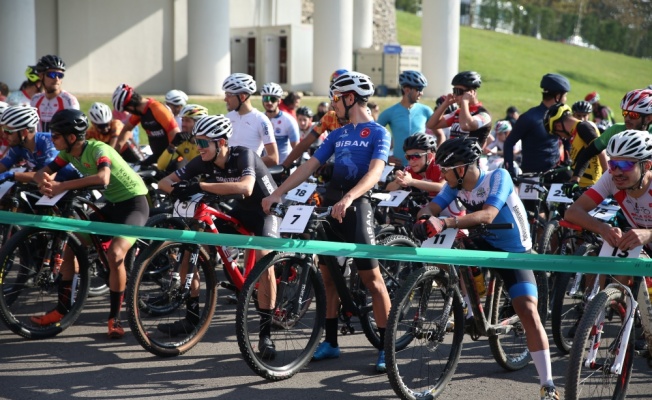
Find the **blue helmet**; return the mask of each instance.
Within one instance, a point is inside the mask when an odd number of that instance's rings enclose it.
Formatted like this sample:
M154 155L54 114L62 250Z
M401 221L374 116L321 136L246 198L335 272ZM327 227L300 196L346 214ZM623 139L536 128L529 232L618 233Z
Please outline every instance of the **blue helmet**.
M428 85L427 79L425 77L421 72L413 70L407 70L402 72L399 76L399 86L421 87L422 88Z

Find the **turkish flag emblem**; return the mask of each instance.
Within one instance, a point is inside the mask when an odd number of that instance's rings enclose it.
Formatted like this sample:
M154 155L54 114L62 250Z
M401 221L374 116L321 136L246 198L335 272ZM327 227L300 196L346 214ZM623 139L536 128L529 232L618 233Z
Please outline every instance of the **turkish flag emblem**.
M367 138L370 134L370 129L368 128L364 128L360 133L360 137L363 138Z

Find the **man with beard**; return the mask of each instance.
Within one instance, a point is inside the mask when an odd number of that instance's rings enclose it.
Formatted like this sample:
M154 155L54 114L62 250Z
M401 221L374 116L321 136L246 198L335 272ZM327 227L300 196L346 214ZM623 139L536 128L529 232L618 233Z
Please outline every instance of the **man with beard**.
M44 92L35 94L31 100L30 105L38 110L40 121L37 131L42 132L49 132L49 123L53 115L58 111L65 109L80 109L79 103L76 97L68 92L62 89L62 82L66 68L64 61L56 55L46 55L39 60L36 66L36 70L40 78Z
M283 90L280 85L272 82L262 86L261 93L263 106L265 110L265 114L269 119L272 124L279 155L279 162L281 164L300 140L300 134L297 120L288 113L279 109L279 102L283 94Z

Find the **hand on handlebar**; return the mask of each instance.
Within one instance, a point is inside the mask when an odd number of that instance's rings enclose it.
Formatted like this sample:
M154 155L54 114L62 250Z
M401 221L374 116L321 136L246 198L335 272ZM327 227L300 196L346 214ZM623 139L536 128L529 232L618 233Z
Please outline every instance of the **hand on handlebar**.
M443 231L445 227L443 219L441 219L431 216L424 215L414 224L413 229L413 233L416 239L423 241L438 234Z
M576 191L577 193L580 189L580 185L576 182L569 182L563 184L561 189L564 194L566 197L574 199L575 197Z
M271 193L270 195L262 199L261 205L262 205L263 210L266 214L270 214L272 206L277 203L281 203L281 196L274 193Z
M0 173L0 183L4 183L6 181L13 181L15 177L15 172L13 171L5 171L7 172Z
M170 194L171 196L180 200L186 200L193 196L193 195L202 191L199 182L181 181L172 185L172 191Z

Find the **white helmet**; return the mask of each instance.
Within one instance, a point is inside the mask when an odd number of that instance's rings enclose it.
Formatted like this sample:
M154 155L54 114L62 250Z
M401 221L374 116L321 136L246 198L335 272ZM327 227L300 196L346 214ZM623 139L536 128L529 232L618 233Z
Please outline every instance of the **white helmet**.
M112 103L115 109L120 112L123 112L126 104L128 104L132 97L134 92L133 88L128 85L123 83L118 86L115 90L112 96Z
M230 120L226 117L222 115L215 115L213 116L205 116L196 121L191 134L194 136L206 136L211 139L216 140L221 138L228 139L232 136L232 126Z
M648 114L652 114L652 90L648 89L637 89L629 92L624 96L621 102L621 109L623 110L635 112L648 115Z
M0 101L0 115L1 117L4 112L9 106L9 104L5 102Z
M178 90L171 90L166 93L165 98L165 102L176 106L185 106L188 100L188 96L182 91Z
M0 118L0 124L11 130L35 128L39 122L39 118L37 109L32 107L18 106L10 106L5 109Z
M198 120L200 118L208 115L208 110L206 107L196 104L188 104L182 108L179 114L180 117L190 118L194 120Z
M610 140L606 149L607 153L610 157L621 157L634 158L640 160L647 160L652 159L652 136L648 131L629 130L625 130L613 136Z
M332 99L333 92L337 91L341 93L354 92L362 97L369 97L373 95L375 90L374 85L368 76L355 71L350 71L339 76L333 81L330 87L330 98Z
M247 74L241 73L234 73L225 79L221 88L226 92L238 94L241 93L245 93L251 95L255 93L257 89L255 81L252 76Z
M106 104L98 102L92 103L92 105L88 113L89 118L92 123L100 125L102 124L106 124L110 123L113 118L111 109Z
M263 96L267 95L269 96L273 96L278 98L282 97L284 93L282 87L276 83L272 82L264 85L261 89L260 94Z
M497 133L501 133L508 132L512 130L512 127L510 122L506 120L501 120L496 122L495 128L495 132Z

